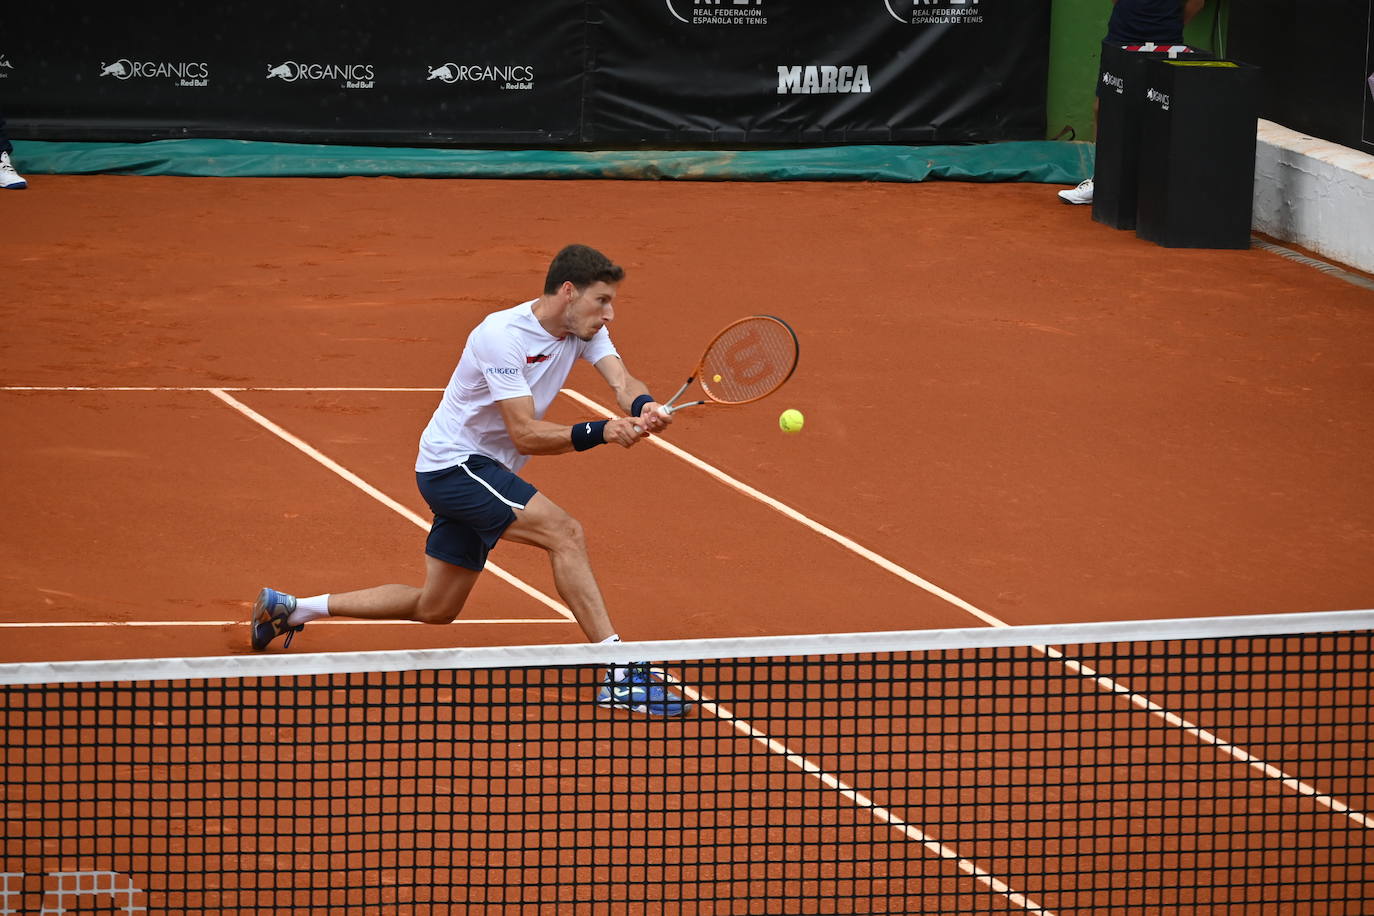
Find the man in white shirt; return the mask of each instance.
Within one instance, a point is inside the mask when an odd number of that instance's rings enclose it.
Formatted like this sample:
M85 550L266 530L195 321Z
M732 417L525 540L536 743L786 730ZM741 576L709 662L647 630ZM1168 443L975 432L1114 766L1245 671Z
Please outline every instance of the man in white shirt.
M613 443L627 449L671 423L642 382L630 375L611 342L607 326L614 316L613 303L625 270L587 246L570 245L552 260L541 297L487 316L471 334L439 404L421 437L416 469L418 486L435 514L426 549L426 579L422 588L397 584L299 599L271 588L261 589L252 614L253 648L264 649L276 636L286 634L286 646L305 623L327 616L449 623L457 617L485 565L487 554L500 538L547 550L558 590L591 642L619 642L593 574L580 524L517 474L531 455L553 455ZM592 363L609 385L626 416L565 426L542 419L579 357ZM691 704L664 687L644 665L613 669L598 695L599 704L659 715L681 715Z

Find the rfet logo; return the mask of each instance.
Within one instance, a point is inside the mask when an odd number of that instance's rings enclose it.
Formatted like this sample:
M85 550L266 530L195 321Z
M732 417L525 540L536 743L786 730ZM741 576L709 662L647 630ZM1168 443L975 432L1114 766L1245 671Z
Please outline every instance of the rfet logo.
M768 21L764 13L764 0L665 0L668 10L674 18L689 25L721 25L734 26L767 25Z
M882 0L888 14L898 21L907 24L923 25L977 23L982 22L981 7L981 0Z

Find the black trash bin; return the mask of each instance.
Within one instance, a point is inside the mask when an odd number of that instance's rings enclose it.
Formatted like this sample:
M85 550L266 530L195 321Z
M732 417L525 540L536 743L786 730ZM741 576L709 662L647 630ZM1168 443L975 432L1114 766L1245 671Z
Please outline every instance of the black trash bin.
M1093 220L1117 229L1128 230L1136 228L1142 115L1144 111L1145 64L1151 60L1174 59L1215 59L1210 53L1184 46L1126 45L1103 42L1097 90L1098 110L1092 213Z
M1245 249L1250 245L1260 84L1258 68L1235 61L1156 60L1145 63L1145 108L1141 122L1141 159L1136 233L1139 237L1169 247Z

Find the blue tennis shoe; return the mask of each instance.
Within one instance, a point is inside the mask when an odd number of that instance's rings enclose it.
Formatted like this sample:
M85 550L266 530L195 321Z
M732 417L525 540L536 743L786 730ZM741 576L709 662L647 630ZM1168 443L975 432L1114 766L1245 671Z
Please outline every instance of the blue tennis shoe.
M263 650L278 636L285 634L284 648L289 646L295 633L303 629L304 624L290 626L288 622L289 615L296 609L296 598L271 588L263 588L257 597L250 622L252 645L255 650Z
M652 670L647 664L637 663L624 668L609 671L598 692L596 703L602 707L624 709L637 713L656 716L675 717L685 715L693 706L692 702L663 684L662 675Z

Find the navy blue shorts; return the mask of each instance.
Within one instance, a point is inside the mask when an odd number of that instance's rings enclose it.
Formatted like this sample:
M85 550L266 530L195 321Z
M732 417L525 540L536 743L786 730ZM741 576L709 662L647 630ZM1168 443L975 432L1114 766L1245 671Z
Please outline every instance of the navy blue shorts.
M417 485L435 515L426 546L426 554L447 563L478 571L484 568L488 554L506 529L515 519L515 508L524 508L537 492L536 488L493 460L479 455L472 455L463 463L441 471L416 471Z

